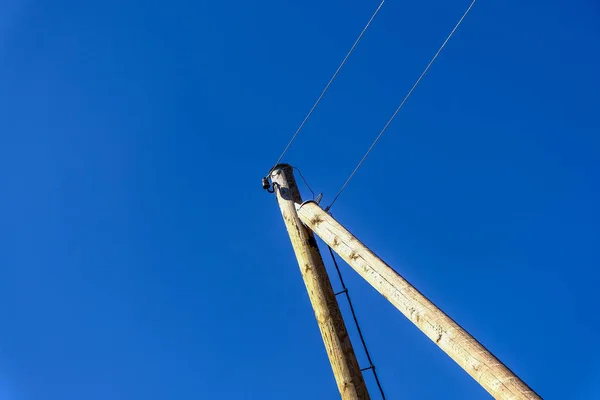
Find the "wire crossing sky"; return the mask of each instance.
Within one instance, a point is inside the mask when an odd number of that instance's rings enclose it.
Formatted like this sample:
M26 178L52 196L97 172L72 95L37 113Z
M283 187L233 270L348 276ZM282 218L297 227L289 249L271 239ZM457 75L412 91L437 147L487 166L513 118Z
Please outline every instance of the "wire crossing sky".
M0 3L0 185L0 397L7 400L320 399L338 399L338 392L310 303L275 200L256 184L282 150L281 133L298 124L381 0L346 2L339 0L202 2L187 0L139 3L131 0L91 2L4 1ZM599 162L600 53L592 51L600 41L596 2L530 2L478 1L393 123L378 148L335 206L335 218L478 340L545 399L600 399L597 301L600 224ZM311 190L298 182L305 198L338 188L374 140L367 134L387 121L470 0L460 3L437 0L429 2L386 1L291 148L284 160L301 170ZM486 399L486 392L351 269L339 264L387 399ZM360 349L360 336L351 329L353 346ZM352 323L348 303L340 301L342 311ZM364 374L369 388L377 388L372 374ZM367 356L359 352L359 364L368 367Z
M338 67L317 99L286 146L276 162L272 168L279 164L302 129L322 99L337 76L360 41L383 5L386 0L382 0L381 2L369 20ZM267 174L267 177L272 170Z
M381 138L414 91L444 48L448 42L452 37L472 8L477 0L473 0L465 12L459 20L426 67L392 115L359 162L343 185L339 190L326 210L329 210L337 200L347 186L360 168L377 143L378 143Z

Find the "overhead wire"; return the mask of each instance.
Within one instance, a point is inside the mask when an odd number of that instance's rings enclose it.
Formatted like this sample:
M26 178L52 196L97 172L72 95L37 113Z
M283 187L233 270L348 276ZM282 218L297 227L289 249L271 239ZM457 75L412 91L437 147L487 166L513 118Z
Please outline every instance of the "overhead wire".
M334 198L330 205L325 208L326 213L332 207L353 178L375 146L381 138L428 71L473 7L477 0L473 0L465 12L440 47L431 60L382 129L343 185ZM341 63L300 125L267 175L268 177L274 169L281 161L310 117L340 71L360 41L373 20L383 5L386 0L382 0L381 2ZM371 369L380 393L383 400L387 399L386 398L371 356L369 352L350 297L333 251L328 245L328 249L331 256L339 278L342 288L335 296L344 293L347 299L352 316L361 342L369 364L370 365L360 370L363 371ZM315 193L310 187L301 172L296 168L305 184L314 197ZM268 178L263 178L263 185L265 180Z
M335 72L332 76L323 90L295 132L272 168L271 168L266 176L268 177L274 169L281 161L314 111L324 96L350 56L354 51L360 41L385 2L385 0L382 0L381 2L359 35Z
M340 189L328 207L324 211L328 211L334 204L353 178L375 146L381 138L414 91L444 48L448 42L452 37L472 8L477 0L473 0L462 16L433 57L409 91L383 128L379 133L369 148Z
M312 199L315 200L315 193L310 186L302 173L299 168L295 167L292 168L297 171L305 185L312 195Z

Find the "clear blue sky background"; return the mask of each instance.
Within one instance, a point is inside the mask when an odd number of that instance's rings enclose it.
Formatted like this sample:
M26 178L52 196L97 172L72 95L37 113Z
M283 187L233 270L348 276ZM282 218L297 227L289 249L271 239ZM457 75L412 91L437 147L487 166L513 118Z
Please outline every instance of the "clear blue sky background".
M370 16L379 1L303 0L227 1L64 1L0 0L0 400L161 399L336 399L337 392L317 327L274 198L261 189L260 181ZM598 312L600 217L599 213L600 7L594 0L554 1L480 0L334 209L335 216L482 342L544 397L551 399L600 399L600 352L597 345L600 316ZM285 160L300 168L315 190L325 192L325 202L334 194L470 1L389 1ZM343 269L388 399L482 399L488 394L344 264Z

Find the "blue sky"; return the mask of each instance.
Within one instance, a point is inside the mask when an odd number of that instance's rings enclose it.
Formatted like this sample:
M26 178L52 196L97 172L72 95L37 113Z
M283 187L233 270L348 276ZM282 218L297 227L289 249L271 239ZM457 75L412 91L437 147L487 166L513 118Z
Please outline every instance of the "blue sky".
M138 2L130 0L93 2L4 0L0 2L0 320L0 400L159 399L334 399L338 393L274 197L261 190L260 182L379 2L320 1ZM549 399L599 399L600 355L597 344L600 315L597 311L600 168L598 161L600 92L600 8L595 1L479 1L333 210L334 216L483 343L540 394ZM388 1L284 161L300 168L313 188L330 200L470 1ZM388 399L487 398L480 387L345 264L343 270Z

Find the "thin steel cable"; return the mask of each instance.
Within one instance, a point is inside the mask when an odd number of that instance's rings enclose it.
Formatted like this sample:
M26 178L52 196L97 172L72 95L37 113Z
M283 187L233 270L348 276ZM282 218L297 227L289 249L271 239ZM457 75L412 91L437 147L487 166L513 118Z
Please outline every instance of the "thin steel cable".
M297 171L303 181L305 185L311 193L312 195L312 199L315 200L315 193L310 186L300 170L296 167L293 167L293 169Z
M279 164L302 129L326 93L333 82L360 41L386 0L382 0L378 7L375 11L366 25L363 29L360 34L331 78L310 110L288 143L274 165L266 176L269 176L275 167Z
M360 161L336 195L330 205L324 211L328 211L333 205L347 186L380 139L414 91L428 71L448 42L454 34L474 5L477 0L473 0L465 12L450 33L422 73L404 98L401 103L392 115L378 135Z
M328 249L333 261L335 267L343 290L339 293L345 293L354 322L366 356L369 363L369 367L361 369L361 371L371 369L373 373L375 380L383 400L387 400L386 399L384 392L378 376L376 369L369 352L359 323L347 288L343 279L341 272L334 254L333 250L328 245Z

